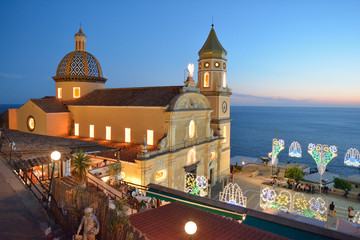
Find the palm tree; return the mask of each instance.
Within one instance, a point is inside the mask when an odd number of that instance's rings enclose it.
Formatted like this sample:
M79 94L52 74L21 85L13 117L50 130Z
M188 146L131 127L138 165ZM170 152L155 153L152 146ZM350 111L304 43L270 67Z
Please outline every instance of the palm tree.
M79 151L78 149L73 158L72 164L73 168L71 172L74 176L76 178L82 183L86 182L87 180L87 169L90 165L90 160L89 156L85 155L84 151L81 148Z
M113 180L115 184L118 184L119 177L118 176L121 172L122 168L121 163L115 163L113 164L108 166L108 169L106 173L110 175L112 180Z

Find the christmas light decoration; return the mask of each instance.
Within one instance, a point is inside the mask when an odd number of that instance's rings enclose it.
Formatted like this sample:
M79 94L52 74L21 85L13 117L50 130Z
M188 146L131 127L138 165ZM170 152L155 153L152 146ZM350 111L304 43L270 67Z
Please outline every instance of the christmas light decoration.
M313 195L306 194L302 193L295 193L292 191L280 189L272 189L271 187L263 186L262 185L260 193L260 207L264 209L269 208L293 213L305 216L310 218L314 218L323 221L327 221L327 199L320 197L312 197Z
M289 156L292 157L301 158L302 156L302 152L300 144L296 141L295 141L291 143L289 150Z
M225 187L223 192L220 192L219 197L220 201L226 202L234 205L238 205L244 207L246 207L247 202L247 198L244 196L242 191L238 184L230 182L226 187Z
M322 176L326 169L327 164L334 158L337 156L337 148L336 146L332 146L328 147L328 145L324 145L318 144L315 147L315 144L311 143L308 146L308 153L312 156L315 161L316 162L318 171L320 175L320 186L323 186L322 185ZM321 187L320 188L320 194L321 192Z
M344 164L348 166L352 166L359 167L360 165L360 155L359 151L355 148L349 148L347 152L344 159Z
M268 155L270 156L271 154L271 164L273 167L275 163L277 163L276 159L278 154L284 149L285 141L281 139L277 140L279 139L274 138L273 140L272 147L272 152Z
M207 196L208 192L208 186L207 179L203 176L198 176L195 178L193 174L189 173L187 173L185 179L185 192L195 195L202 196L202 197Z

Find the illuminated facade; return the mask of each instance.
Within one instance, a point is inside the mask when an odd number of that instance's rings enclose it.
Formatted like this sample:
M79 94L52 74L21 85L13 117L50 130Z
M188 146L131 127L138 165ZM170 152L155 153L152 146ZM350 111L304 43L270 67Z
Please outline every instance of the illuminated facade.
M199 61L198 84L192 79L194 65L188 66L189 76L184 86L127 88L106 89L101 67L96 58L86 51L86 37L81 28L75 36L75 51L69 53L62 59L53 78L55 82L55 97L48 97L41 99L31 99L17 110L16 118L9 121L17 121L17 129L21 131L53 136L68 137L100 141L104 144L124 143L133 155L129 157L125 150L120 154L125 181L143 185L155 183L181 190L185 188L185 178L188 173L198 176L202 176L213 184L229 174L230 160L230 101L231 89L227 87L226 72L226 53L212 28L207 40L199 53Z

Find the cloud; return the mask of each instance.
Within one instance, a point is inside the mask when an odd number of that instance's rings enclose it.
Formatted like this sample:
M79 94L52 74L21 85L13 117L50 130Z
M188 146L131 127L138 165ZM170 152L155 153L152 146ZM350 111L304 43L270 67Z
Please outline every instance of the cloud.
M11 74L0 72L0 77L2 77L12 79L20 79L24 77L21 75L15 74Z
M231 105L250 106L283 106L306 107L310 107L308 106L315 107L359 107L359 104L351 104L337 103L331 102L333 103L322 102L311 99L302 99L298 100L294 99L279 97L268 97L252 95L239 93L233 93L231 97Z

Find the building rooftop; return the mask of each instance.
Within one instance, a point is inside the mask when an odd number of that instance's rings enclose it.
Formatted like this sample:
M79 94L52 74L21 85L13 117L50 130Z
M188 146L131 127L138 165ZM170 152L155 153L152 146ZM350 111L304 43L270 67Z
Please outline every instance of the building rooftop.
M188 239L189 235L187 235L184 229L186 222L191 221L195 222L197 225L197 230L191 239L196 240L225 239L229 240L234 239L249 239L253 240L262 239L286 239L284 237L243 224L233 220L207 212L175 202L174 202L158 208L129 216L131 224L145 235L150 240L166 240L170 239L175 240L179 240Z
M31 101L43 110L44 112L49 113L50 113L69 112L67 107L63 102L59 100L54 97L43 97L45 98L37 99L30 99L30 101Z
M170 86L166 87L152 87L130 88L99 89L92 92L78 99L69 101L68 100L67 105L74 106L133 106L156 107L166 107L170 102L176 95L180 94L180 90L184 86Z
M96 153L96 156L117 160L117 156L115 155L119 150L121 151L120 156L120 160L123 161L132 162L134 163L138 153L141 151L141 145L137 144L127 143L114 142L107 140L100 140L89 138L81 138L73 136L69 136L68 138L72 139L76 139L97 143L102 146L115 149L113 150L115 151L111 151ZM157 146L147 146L147 150L151 152L157 150Z

